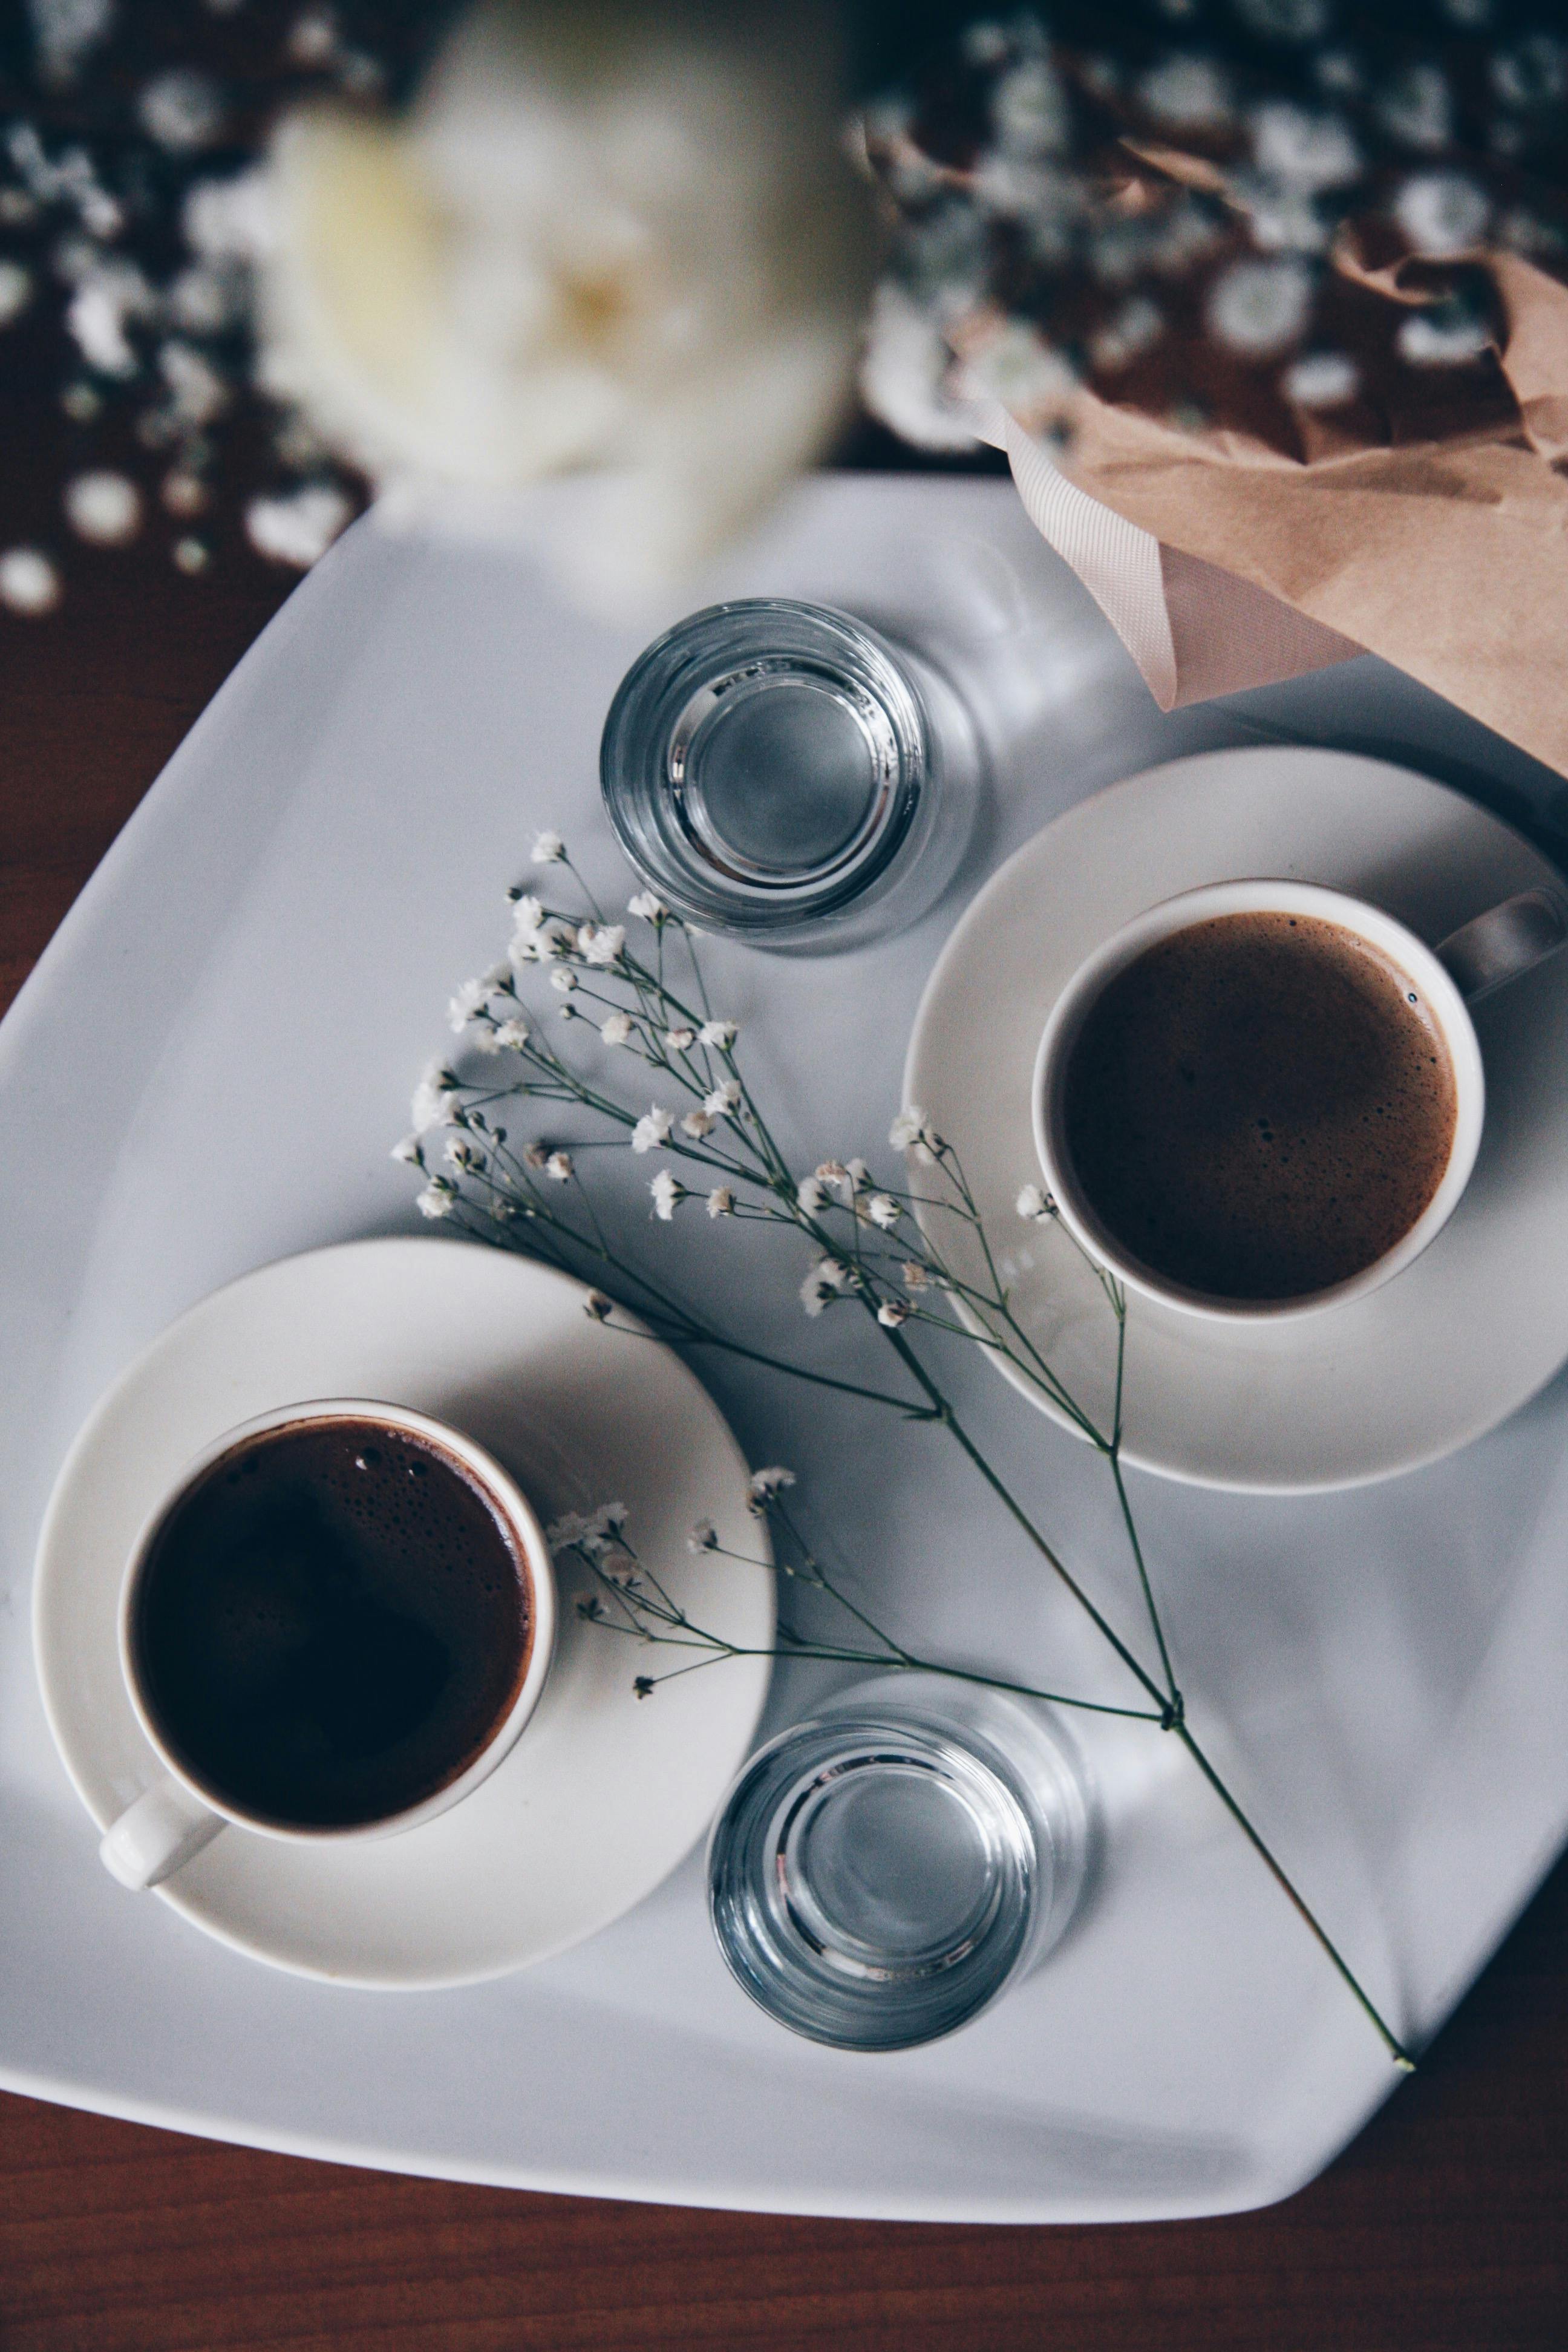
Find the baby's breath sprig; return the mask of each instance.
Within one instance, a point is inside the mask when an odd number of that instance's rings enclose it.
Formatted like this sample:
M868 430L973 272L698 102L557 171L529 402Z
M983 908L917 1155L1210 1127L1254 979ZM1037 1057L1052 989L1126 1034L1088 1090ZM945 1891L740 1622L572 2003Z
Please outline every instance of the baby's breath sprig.
M827 1574L784 1502L784 1489L795 1484L793 1473L776 1466L757 1472L751 1480L751 1509L773 1532L773 1559L724 1546L711 1522L699 1522L689 1534L689 1549L826 1595L854 1628L841 1639L811 1637L781 1622L775 1643L740 1645L697 1620L674 1598L626 1534L626 1507L614 1502L585 1515L566 1514L545 1530L552 1555L574 1557L588 1572L592 1589L575 1603L579 1617L644 1644L694 1652L685 1664L636 1677L633 1688L639 1698L650 1697L658 1685L714 1664L743 1657L805 1659L887 1670L932 1673L999 1692L1123 1719L1159 1724L1158 1711L1094 1701L918 1655L894 1640Z
M419 1210L488 1242L524 1251L590 1282L588 1314L631 1335L724 1351L798 1380L863 1398L946 1432L1122 1664L1138 1703L1120 1707L1032 1689L1027 1695L1146 1721L1177 1740L1275 1879L1402 2069L1414 2063L1201 1745L1188 1720L1121 1469L1127 1300L1118 1282L1090 1260L1114 1329L1115 1377L1110 1415L1097 1418L1073 1395L1017 1318L957 1149L915 1105L900 1109L888 1138L915 1181L879 1183L859 1157L792 1168L747 1081L739 1058L740 1024L712 1011L691 929L649 889L637 891L625 910L637 930L605 918L553 830L534 842L532 866L570 876L588 911L562 909L523 886L511 890L512 934L505 959L455 991L447 1012L458 1053L425 1069L412 1097L412 1129L392 1155L422 1176ZM761 1223L804 1239L809 1253L799 1297L808 1319L842 1307L858 1312L889 1352L892 1385L879 1386L758 1349L720 1326L611 1240L583 1171L607 1146L655 1162L647 1188L655 1224L694 1213ZM928 1329L967 1339L1005 1361L1072 1424L1108 1465L1138 1580L1152 1654L1102 1610L957 1412L918 1344ZM624 1517L601 1513L554 1531L595 1575L586 1614L639 1641L694 1651L679 1673L742 1654L688 1617L624 1538ZM776 1654L889 1667L918 1665L1002 1689L1025 1687L911 1656L826 1577L784 1501L782 1474L760 1473L752 1500L773 1525L779 1573L820 1591L860 1630L839 1643L810 1643L782 1631ZM1077 1249L1047 1194L1026 1181L1015 1204L1021 1220L1054 1227ZM545 1129L520 1141L498 1116L512 1103ZM555 1000L552 1020L523 1003L522 985L539 977ZM586 1032L614 1058L579 1062L565 1042ZM667 1676L641 1675L634 1686L645 1697ZM468 1076L468 1055L494 1068Z

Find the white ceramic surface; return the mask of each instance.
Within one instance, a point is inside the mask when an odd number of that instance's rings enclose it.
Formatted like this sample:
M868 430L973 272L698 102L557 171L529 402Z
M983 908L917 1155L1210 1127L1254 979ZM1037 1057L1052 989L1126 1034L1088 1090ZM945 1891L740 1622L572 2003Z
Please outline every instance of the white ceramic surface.
M706 1393L671 1354L588 1318L581 1287L551 1269L457 1241L392 1238L310 1253L243 1276L185 1314L127 1370L91 1416L66 1463L45 1526L35 1586L35 1633L45 1705L68 1769L92 1818L103 1828L163 1770L122 1682L117 1636L121 1581L141 1525L189 1461L222 1432L290 1398L360 1394L426 1412L472 1437L513 1474L543 1520L618 1498L629 1506L628 1533L684 1606L731 1640L765 1650L773 1632L772 1583L690 1553L685 1538L698 1517L713 1517L732 1549L754 1545L744 1461ZM576 1617L590 1580L570 1559L560 1562L557 1648L539 1706L518 1745L460 1804L392 1838L279 1839L234 1826L153 1893L174 1911L249 1956L342 1984L407 1989L480 1979L568 1948L638 1903L696 1843L750 1743L766 1689L766 1663L748 1659L725 1676L689 1677L640 1704L631 1685L647 1661Z
M1361 758L1316 750L1238 750L1186 760L1124 781L1060 816L994 876L951 938L922 999L906 1064L906 1093L955 1144L1012 1286L1015 1313L1072 1394L1106 1417L1115 1380L1110 1326L1096 1279L1062 1234L1018 1221L1018 1187L1039 1174L1033 1125L1035 1057L1047 1017L1079 965L1134 917L1184 890L1256 874L1323 885L1379 904L1431 943L1516 891L1555 881L1552 866L1498 818L1427 778ZM1127 1460L1169 1476L1246 1491L1298 1493L1373 1481L1436 1459L1495 1425L1550 1380L1568 1352L1568 958L1561 954L1476 1006L1489 1103L1479 1157L1463 1199L1428 1247L1384 1285L1304 1316L1219 1319L1142 1295L1129 1300L1125 1418ZM1024 1395L1067 1422L1018 1372L993 1359Z
M887 2059L817 2051L771 2027L729 1981L708 1931L695 1856L613 1927L532 1969L437 1994L363 1993L252 1965L161 1904L112 1885L42 1716L27 1631L27 1590L41 1513L64 1453L102 1390L179 1314L228 1279L289 1253L365 1234L418 1230L405 1172L387 1161L417 1066L447 1045L446 995L499 951L534 826L560 823L604 892L626 887L597 812L596 739L616 681L668 611L615 628L567 609L526 556L389 540L373 524L352 530L293 597L184 746L74 909L0 1034L0 2080L38 2095L240 2140L457 2178L753 2208L992 2221L1106 2220L1220 2211L1279 2197L1318 2169L1393 2085L1380 2048L1230 1825L1158 1733L1081 1731L1108 1815L1104 1862L1071 1935L1005 2004L947 2043ZM1561 1381L1491 1436L1408 1480L1289 1502L1131 1479L1194 1717L1397 2023L1419 2042L1438 2024L1541 1874L1568 1824L1568 1454ZM857 479L811 483L767 536L690 593L815 596L921 639L968 686L991 750L995 789L957 889L915 932L843 959L786 962L710 943L716 1007L733 1014L795 1165L862 1150L886 1178L906 1039L924 981L967 893L1050 818L1121 774L1271 730L1360 748L1447 778L1552 837L1568 808L1562 782L1370 660L1213 708L1160 715L1090 600L1037 538L1006 484ZM936 1432L719 1355L697 1366L753 1462L787 1462L837 1555L913 1644L1112 1697L1122 1688L996 1506ZM646 1164L626 1158L614 1216L619 1239L773 1347L844 1371L884 1370L874 1335L799 1313L800 1258L757 1230L649 1223ZM951 1392L1124 1622L1137 1601L1098 1464L960 1348L943 1351ZM791 1668L779 1675L764 1729L805 1713L843 1675ZM1489 1348L1513 1297L1492 1299L1447 1352Z

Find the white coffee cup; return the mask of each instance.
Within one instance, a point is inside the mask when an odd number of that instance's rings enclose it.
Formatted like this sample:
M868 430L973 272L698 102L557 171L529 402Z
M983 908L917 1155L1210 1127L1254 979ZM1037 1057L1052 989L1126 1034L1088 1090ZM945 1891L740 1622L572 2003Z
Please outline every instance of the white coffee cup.
M286 1405L226 1431L187 1465L149 1516L133 1549L122 1582L119 1621L120 1659L127 1693L144 1735L164 1768L164 1775L112 1822L100 1842L100 1859L119 1882L136 1890L155 1885L179 1871L231 1822L269 1838L312 1844L384 1838L417 1827L459 1803L486 1780L515 1745L538 1704L550 1668L556 1628L555 1586L550 1553L540 1521L515 1483L487 1452L465 1434L423 1412L377 1401L331 1398ZM134 1636L141 1584L159 1533L198 1480L226 1454L270 1431L348 1418L413 1435L457 1462L478 1485L511 1535L528 1576L529 1631L522 1676L510 1705L463 1769L423 1801L366 1823L303 1827L279 1824L208 1787L167 1745L145 1690Z
M1314 1312L1368 1294L1406 1266L1430 1244L1458 1205L1473 1171L1485 1118L1485 1082L1480 1051L1467 1003L1540 961L1568 940L1568 898L1536 889L1506 900L1431 949L1400 921L1371 904L1333 889L1279 878L1217 883L1181 894L1135 917L1085 961L1056 1003L1042 1034L1035 1066L1032 1108L1037 1149L1048 1192L1064 1224L1091 1257L1131 1289L1174 1308L1219 1321L1274 1321ZM1084 1024L1109 983L1150 949L1181 930L1218 918L1258 913L1297 915L1332 923L1363 940L1404 974L1436 1025L1452 1065L1457 1097L1454 1135L1443 1175L1422 1213L1384 1255L1351 1277L1307 1295L1278 1300L1231 1299L1188 1289L1140 1262L1107 1230L1075 1175L1063 1129L1068 1064Z

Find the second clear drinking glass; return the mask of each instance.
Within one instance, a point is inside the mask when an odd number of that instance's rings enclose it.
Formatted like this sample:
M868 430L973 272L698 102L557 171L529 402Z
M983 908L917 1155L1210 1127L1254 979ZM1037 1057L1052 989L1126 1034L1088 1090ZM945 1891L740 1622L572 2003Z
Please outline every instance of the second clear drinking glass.
M735 1781L709 1843L710 1914L722 1956L742 1988L774 2019L805 2036L842 2048L886 2052L929 2042L971 2021L1035 1965L1068 1927L1082 1891L1090 1813L1082 1767L1042 1706L926 1673L885 1674L851 1690L760 1749Z

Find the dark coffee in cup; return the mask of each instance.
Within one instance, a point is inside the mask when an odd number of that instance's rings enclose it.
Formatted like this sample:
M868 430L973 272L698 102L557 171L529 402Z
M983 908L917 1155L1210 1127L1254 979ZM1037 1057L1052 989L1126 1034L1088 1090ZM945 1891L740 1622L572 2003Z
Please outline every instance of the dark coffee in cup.
M1441 1183L1454 1144L1458 1108L1456 1075L1441 1031L1411 979L1367 939L1327 919L1264 911L1218 916L1158 940L1110 980L1089 1011L1068 1052L1063 1087L1063 1142L1083 1199L1120 1250L1169 1283L1221 1300L1289 1300L1327 1289L1366 1270L1397 1244L1420 1218Z
M151 1542L136 1594L130 1633L144 1703L170 1755L216 1802L285 1828L351 1828L393 1818L449 1786L483 1750L519 1698L534 1636L530 1570L517 1536L489 1494L462 1461L426 1436L363 1416L301 1419L238 1440L175 1498Z

